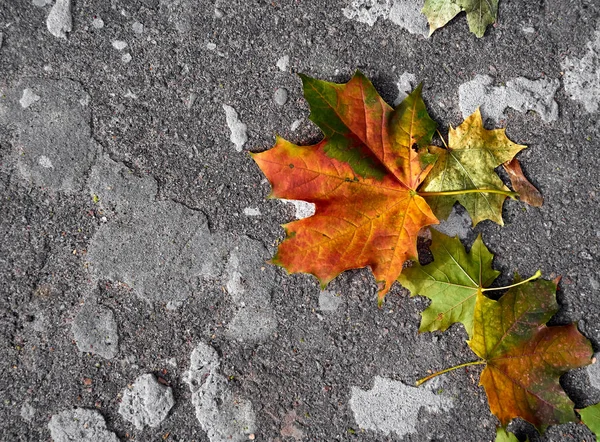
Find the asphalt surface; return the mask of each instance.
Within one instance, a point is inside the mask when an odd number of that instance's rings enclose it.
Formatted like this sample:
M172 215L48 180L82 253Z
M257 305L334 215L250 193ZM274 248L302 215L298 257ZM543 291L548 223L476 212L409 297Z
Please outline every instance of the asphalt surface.
M479 233L495 256L495 268L504 272L496 284L507 285L515 271L527 277L540 268L547 279L562 275L558 298L562 308L552 324L576 322L598 352L600 341L600 261L599 194L600 4L593 0L500 1L499 19L480 40L469 33L464 14L426 39L418 0L350 1L58 0L0 0L0 403L0 441L90 440L189 441L259 440L268 441L491 441L497 425L478 381L479 369L455 371L418 390L409 386L430 371L473 360L461 325L442 333L417 334L420 313L428 303L395 284L382 309L377 309L375 280L367 269L347 271L321 292L313 276L288 274L266 263L284 234L279 225L298 216L294 205L266 198L271 188L247 153L271 148L277 134L301 145L319 141L320 131L310 122L297 73L343 83L359 68L390 104L412 83L424 82L423 98L443 133L460 123L467 109L479 100L489 128L505 126L512 141L530 146L518 156L525 172L546 198L539 210L511 200L504 205L504 227L485 221L473 229L460 208L445 227L469 246ZM560 381L578 409L600 401L600 382L583 368L565 375ZM522 421L509 428L533 441L595 440L587 428L575 423L552 427L542 437Z

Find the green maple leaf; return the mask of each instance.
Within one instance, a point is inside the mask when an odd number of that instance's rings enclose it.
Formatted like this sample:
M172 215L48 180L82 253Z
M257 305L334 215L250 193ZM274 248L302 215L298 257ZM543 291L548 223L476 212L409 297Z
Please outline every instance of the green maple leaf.
M472 337L473 321L473 315L477 294L482 292L499 276L500 272L492 269L493 256L484 244L479 234L468 254L458 238L451 238L432 229L432 243L430 249L433 255L434 261L424 266L417 263L403 271L398 280L403 286L409 289L412 295L422 295L432 300L431 305L423 312L420 328L420 332L439 330L444 331L451 325L458 322L463 324L469 336Z
M497 428L496 437L495 441L493 442L520 442L514 434L507 431L503 428Z
M479 108L458 127L449 131L447 149L434 146L429 147L430 152L438 156L436 163L419 190L428 193L457 191L458 195L432 196L425 196L436 217L446 219L449 215L455 202L458 202L468 210L474 225L485 219L489 219L503 226L502 213L502 206L510 190L501 181L494 169L511 159L526 146L514 143L507 138L504 129L488 130L483 127ZM494 189L499 192L487 192L459 193L477 189Z
M543 432L548 425L577 421L573 403L563 390L559 382L560 376L570 370L590 364L593 353L589 340L579 333L575 324L547 327L546 323L559 309L555 295L558 281L539 280L515 286L502 296L498 302L478 294L474 313L473 338L467 341L469 347L483 360L478 362L486 365L480 377L480 384L484 387L492 413L497 416L504 428L514 418L521 417ZM519 284L520 280L517 275L515 283Z
M422 11L427 17L430 27L430 35L439 28L444 26L458 14L465 11L470 31L478 37L482 37L484 34L488 25L492 24L497 20L498 4L498 0L426 0L424 7Z
M600 438L600 404L596 404L577 411L580 414L582 422L593 432L597 439Z

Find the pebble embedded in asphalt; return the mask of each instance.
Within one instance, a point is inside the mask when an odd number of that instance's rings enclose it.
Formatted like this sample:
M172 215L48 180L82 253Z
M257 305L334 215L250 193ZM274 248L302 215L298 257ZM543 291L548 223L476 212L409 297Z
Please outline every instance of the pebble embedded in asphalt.
M288 98L288 91L284 88L279 88L275 91L274 96L274 100L277 105L282 106L287 102Z

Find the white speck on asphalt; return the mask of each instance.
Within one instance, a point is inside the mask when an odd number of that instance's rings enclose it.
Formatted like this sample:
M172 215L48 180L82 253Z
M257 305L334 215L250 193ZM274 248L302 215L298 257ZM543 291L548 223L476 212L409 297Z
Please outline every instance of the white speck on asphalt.
M132 30L137 34L142 34L144 30L144 27L142 23L135 21L132 25Z
M53 168L53 165L51 161L47 156L43 155L41 155L38 159L38 164L45 168Z
M158 382L153 374L144 374L136 379L131 389L124 390L119 408L119 414L126 420L133 423L136 428L140 431L145 425L156 429L164 420L175 403L173 393L171 388Z
M282 106L287 102L288 98L288 91L284 88L279 88L275 91L274 96L274 100L277 105Z
M126 98L137 99L138 97L137 95L132 92L128 89L127 93L123 96Z
M565 71L564 80L563 78L565 91L571 99L583 103L585 110L590 113L598 111L600 101L600 29L595 34L595 40L588 43L588 52L581 59L573 58L566 58L561 66Z
M217 8L215 8L214 13L215 18L220 19L224 17L224 13L221 9Z
M291 131L295 131L299 128L303 121L303 119L297 119L292 123L290 127Z
M228 105L222 105L226 115L226 122L231 132L230 141L234 144L236 152L241 152L244 145L248 141L247 134L247 126L239 120L238 115L234 108Z
M23 91L22 97L19 102L20 102L21 107L25 109L32 105L34 103L40 100L40 96L35 94L30 88L25 88Z
M27 422L32 422L35 417L36 410L31 405L29 402L25 402L22 406L20 410L20 414L21 418Z
M120 51L126 48L128 45L125 41L119 40L115 40L112 42L112 46L117 50Z
M289 66L289 57L288 55L284 55L278 60L276 64L278 68L282 71L287 71Z
M97 29L101 29L103 28L105 24L103 20L103 19L98 16L94 18L92 22L92 26Z
M47 18L46 23L48 31L55 37L66 39L66 33L71 32L72 28L71 5L71 0L56 0L56 2L53 6Z
M375 431L387 436L394 432L400 438L417 431L418 414L421 408L427 409L430 413L434 413L452 408L454 404L450 398L435 394L427 387L418 387L408 386L401 382L375 376L372 390L365 391L353 386L351 390L350 406L354 414L355 419L360 428Z
M557 79L550 80L546 79L534 80L519 77L508 81L505 86L493 86L494 79L486 75L478 75L472 80L462 84L459 88L459 106L464 118L468 118L479 106L484 120L489 118L496 123L505 117L504 110L509 107L521 112L532 110L539 114L543 121L548 122L555 121L558 117L558 104L554 100L554 96L560 85Z
M122 55L121 59L123 63L129 63L132 59L132 57L130 53L126 53Z
M209 42L206 46L208 50L214 51L216 49L217 45L215 43Z
M243 210L244 215L249 216L260 216L261 214L260 210L257 208L252 208L248 207Z

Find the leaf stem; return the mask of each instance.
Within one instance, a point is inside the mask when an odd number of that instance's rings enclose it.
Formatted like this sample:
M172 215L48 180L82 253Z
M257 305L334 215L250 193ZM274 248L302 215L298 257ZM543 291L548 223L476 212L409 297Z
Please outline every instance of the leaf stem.
M518 193L514 192L497 189L464 189L462 190L449 191L433 192L418 192L418 195L426 197L427 196L445 196L458 195L472 193L488 193L499 194L504 195L511 198L515 200L519 195Z
M430 380L433 378L451 371L465 367L469 366L486 364L486 360L477 360L479 361L474 361L461 364L436 372L418 380L415 384L417 387Z
M501 287L497 287L481 288L481 292L496 290L503 290L512 288L536 279L542 276L542 274L540 270L538 270L534 275L527 279L507 286Z
M442 141L442 142L447 150L449 150L448 145L447 145L445 140L444 139L444 138L438 129L436 129L436 131L438 135Z

